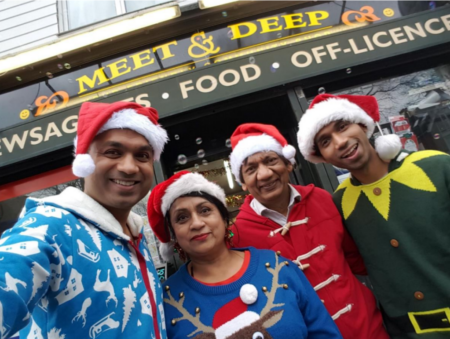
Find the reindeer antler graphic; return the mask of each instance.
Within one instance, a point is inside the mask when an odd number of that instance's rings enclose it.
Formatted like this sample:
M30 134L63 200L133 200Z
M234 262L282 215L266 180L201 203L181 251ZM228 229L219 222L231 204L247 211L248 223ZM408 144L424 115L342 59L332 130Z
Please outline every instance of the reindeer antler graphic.
M261 310L260 316L263 317L271 311L275 307L279 307L284 306L284 303L274 304L276 292L278 288L287 288L286 284L281 285L278 283L279 273L282 268L288 264L288 262L279 263L279 258L277 254L275 256L275 266L276 267L272 268L266 265L268 270L273 276L271 289L266 291L266 295L268 299L266 304L262 311Z
M170 289L165 288L170 299L164 298L164 302L176 308L182 315L182 317L172 319L172 322L175 323L182 320L187 320L193 324L197 328L193 332L188 335L188 337L192 337L194 335L199 332L210 333L214 334L214 330L212 327L204 325L200 320L200 312L196 312L195 316L191 315L183 306L184 300L185 300L184 295L180 293L180 298L177 302L171 294Z

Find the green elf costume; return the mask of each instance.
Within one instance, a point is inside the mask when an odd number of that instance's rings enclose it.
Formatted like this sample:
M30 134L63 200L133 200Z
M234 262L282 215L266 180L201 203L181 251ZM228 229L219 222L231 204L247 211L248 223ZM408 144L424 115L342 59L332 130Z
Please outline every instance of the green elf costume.
M388 332L394 339L407 338L432 339L450 338L450 156L445 153L430 150L411 153L399 149L399 144L394 140L395 136L391 135L375 143L375 148L381 158L389 161L388 174L374 183L363 185L354 178L350 177L339 186L334 194L333 199L343 218L346 227L354 239L363 257L377 298L381 307ZM372 135L376 122L379 118L378 107L365 106L364 97L373 102L373 97L342 96L326 96L315 100L300 122L299 141L299 148L307 160L317 163L326 161L314 151L314 136L332 121L343 120L366 125L368 138Z

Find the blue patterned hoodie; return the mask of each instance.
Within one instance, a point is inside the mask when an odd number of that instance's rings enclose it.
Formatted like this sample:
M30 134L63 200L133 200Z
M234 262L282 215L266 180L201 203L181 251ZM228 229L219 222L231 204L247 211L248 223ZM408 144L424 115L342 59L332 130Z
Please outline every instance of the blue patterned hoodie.
M0 339L8 338L21 329L20 338L84 339L89 338L133 338L166 339L166 334L161 287L143 235L143 219L131 212L127 223L137 240L135 245L122 231L121 225L107 210L80 190L70 187L59 195L41 199L27 199L22 216L13 228L4 233L0 241Z

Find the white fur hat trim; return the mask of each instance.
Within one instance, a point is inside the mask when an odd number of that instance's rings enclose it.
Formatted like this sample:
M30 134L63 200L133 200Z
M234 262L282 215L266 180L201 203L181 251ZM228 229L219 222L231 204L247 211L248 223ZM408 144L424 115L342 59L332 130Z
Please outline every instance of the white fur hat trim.
M159 249L159 253L160 253L163 260L166 261L166 262L171 260L174 254L174 245L175 243L172 239L170 242L166 243L160 243Z
M165 215L174 201L181 196L189 193L196 192L204 192L209 194L215 197L220 201L226 206L226 198L225 193L221 187L209 181L200 174L196 173L189 173L182 176L169 185L162 199L161 210L163 215Z
M258 296L258 291L254 285L250 284L245 284L241 287L240 292L240 297L243 302L248 305L254 304L257 300Z
M266 134L262 134L257 136L250 136L239 141L230 156L230 163L232 172L237 182L240 183L240 169L245 159L256 153L267 151L273 151L278 154L286 157L291 163L295 163L295 148L289 144L283 148L279 142L274 138Z
M333 121L341 120L348 121L359 124L362 124L367 127L367 137L370 138L373 133L375 126L375 122L362 108L346 99L340 98L331 98L315 105L306 111L299 124L299 130L297 136L300 151L306 160L315 163L326 162L321 156L314 155L314 139L319 131Z
M135 109L127 108L114 113L111 117L98 131L97 135L105 131L113 129L130 129L145 137L153 148L154 152L154 159L159 160L165 144L168 140L167 132L159 125L154 125L149 119L149 118L141 114L136 113Z

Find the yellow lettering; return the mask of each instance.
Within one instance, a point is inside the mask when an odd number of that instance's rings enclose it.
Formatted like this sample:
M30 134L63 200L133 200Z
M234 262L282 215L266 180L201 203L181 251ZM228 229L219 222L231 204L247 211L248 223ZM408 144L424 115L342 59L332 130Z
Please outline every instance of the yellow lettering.
M234 40L250 36L254 34L257 30L257 26L254 23L250 22L246 22L244 23L243 23L227 26L231 29L233 38L231 39ZM240 26L247 27L248 31L247 33L241 33L240 27L242 27Z
M328 18L329 17L329 13L325 11L317 11L313 12L309 12L305 13L308 15L310 21L310 25L308 26L320 26L319 20L324 20Z
M150 54L151 52L149 48L148 50L142 51L138 53L129 56L132 60L133 58L134 66L135 66L133 70L136 70L146 66L154 63L154 58L152 58ZM150 60L149 61L144 63L142 62L146 60Z
M111 71L111 75L110 79L113 79L128 73L131 71L131 67L127 67L127 61L126 57L108 65L107 66ZM120 70L122 70L125 69L124 71L120 72Z
M168 58L174 57L175 55L171 53L169 45L177 45L177 41L175 40L168 43L154 47L153 50L155 52L159 49L161 49L163 54L163 58L160 60L164 60Z
M279 26L278 23L279 18L277 17L268 17L270 18L265 18L257 20L259 21L261 25L262 31L260 32L261 34L270 32L282 30L282 26Z
M77 82L78 80L80 92L79 90L78 94L80 94L87 91L87 89L83 86L85 85L92 89L96 86L96 81L98 85L102 84L108 81L108 79L105 74L103 70L104 68L102 67L94 72L93 77L92 79L87 76L88 75L84 75L81 77L76 79Z
M292 14L286 15L281 16L284 18L286 25L284 29L292 29L296 28L305 27L306 26L306 22L304 22L301 24L297 24L296 26L296 23L300 23L303 21L303 14L301 13L296 13Z

